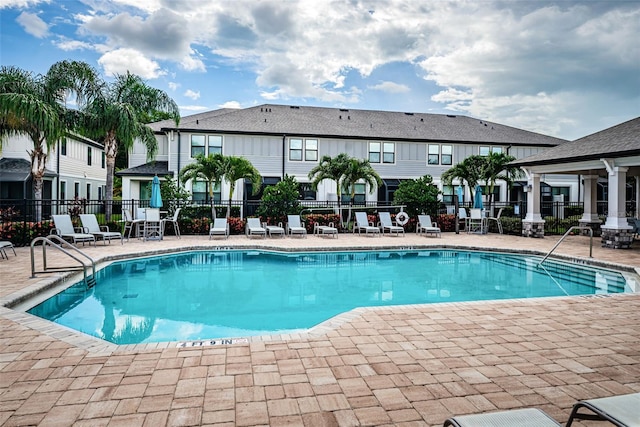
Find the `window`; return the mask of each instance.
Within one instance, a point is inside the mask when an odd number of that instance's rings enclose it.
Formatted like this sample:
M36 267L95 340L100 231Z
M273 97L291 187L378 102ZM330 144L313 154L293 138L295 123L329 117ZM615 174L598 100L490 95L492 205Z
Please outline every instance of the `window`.
M358 183L354 185L355 191L353 203L356 204L364 204L366 200L366 184L362 183ZM344 203L351 203L351 188L348 189L344 189L341 198Z
M440 164L440 146L435 144L429 144L428 149L428 164L431 165L436 165Z
M289 160L292 161L302 161L302 151L303 143L302 139L297 139L291 138L290 140L289 155Z
M86 185L86 197L89 201L91 198L91 185L92 184L88 183Z
M395 163L395 144L386 142L385 143L375 142L369 142L369 162L374 163L380 163L382 159L382 163Z
M103 199L103 186L98 186L98 200L102 201Z
M101 157L101 167L104 169L106 166L106 155L103 151Z
M314 139L307 139L305 142L305 160L308 161L317 161L318 159L318 141Z
M442 191L442 202L447 205L452 205L456 202L454 202L454 197L455 193L454 186L448 185L444 185Z
M208 140L209 142L208 149L208 153L209 155L214 154L222 154L222 136L218 135L210 135Z
M441 148L442 153L441 158L441 164L444 165L452 165L452 146L450 145L442 145Z
M194 158L200 155L205 155L205 135L191 135L191 157Z
M369 145L369 162L372 163L380 163L380 143L378 142L370 142Z
M192 201L203 201L208 202L209 200L208 183L204 181L194 181L192 184ZM214 203L219 203L221 200L221 191L220 184L216 183L213 190L213 199Z
M88 147L87 156L87 163L88 165L92 165L92 148L90 147Z
M66 181L61 181L60 184L60 190L59 199L61 200L65 200L66 198Z
M67 154L67 140L65 139L64 138L61 142L60 150L60 154L66 156Z
M316 200L316 191L312 189L312 185L309 183L301 183L300 182L299 187L300 196L302 200Z
M490 152L491 153L502 153L502 147L498 146L480 146L479 149L479 155L484 156L488 156Z
M75 198L79 198L80 196L80 184L79 182L75 182L74 185L74 196Z
M500 188L499 184L494 186L493 197L493 201L495 202L499 202L500 200ZM489 194L489 186L485 185L481 187L482 191L483 197L487 198Z

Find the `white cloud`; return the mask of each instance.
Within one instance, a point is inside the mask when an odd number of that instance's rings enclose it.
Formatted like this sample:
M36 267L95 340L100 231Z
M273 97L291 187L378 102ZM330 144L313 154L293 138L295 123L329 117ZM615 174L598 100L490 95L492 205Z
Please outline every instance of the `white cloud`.
M219 108L225 108L234 109L238 109L243 108L241 104L237 101L228 101L224 103L220 105L219 104Z
M391 93L405 93L410 91L410 88L406 85L388 81L385 81L373 86L369 86L369 89L381 91Z
M50 3L50 0L0 0L0 9L8 8L12 8L25 9L43 3Z
M97 62L103 67L104 71L107 76L113 76L117 74L124 74L128 71L134 74L138 75L144 79L154 79L166 73L160 69L160 67L157 62L148 59L139 51L132 49L119 49L104 54Z
M181 85L180 84L180 83L173 82L169 82L168 85L169 89L171 89L173 91L177 90Z
M188 105L184 106L179 106L180 111L198 112L203 111L207 111L211 110L211 107L207 106L195 105Z
M194 100L196 100L200 98L200 92L198 91L193 91L190 89L189 89L185 91L184 96L185 96Z
M49 28L48 24L43 21L40 17L35 14L30 13L26 12L22 12L16 19L16 20L23 28L27 33L32 35L38 38L43 38L49 35Z

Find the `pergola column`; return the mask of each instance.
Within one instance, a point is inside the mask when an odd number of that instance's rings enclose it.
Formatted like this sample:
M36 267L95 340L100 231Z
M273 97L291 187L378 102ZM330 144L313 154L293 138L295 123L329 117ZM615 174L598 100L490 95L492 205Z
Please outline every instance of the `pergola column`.
M598 175L583 175L584 189L584 196L583 200L584 208L583 216L579 221L579 226L589 227L593 230L593 234L597 236L601 234L601 226L602 222L599 218L597 212L597 187ZM586 230L581 232L584 236L588 234Z
M608 213L606 221L602 228L602 246L617 249L625 249L629 248L633 239L632 227L628 223L626 217L626 174L629 168L625 167L614 166L613 161L606 159L602 159L607 169L609 175L608 184Z
M527 213L522 226L522 233L523 237L544 238L544 225L545 221L542 218L540 210L540 187L541 175L527 170L524 170L528 178L527 195Z

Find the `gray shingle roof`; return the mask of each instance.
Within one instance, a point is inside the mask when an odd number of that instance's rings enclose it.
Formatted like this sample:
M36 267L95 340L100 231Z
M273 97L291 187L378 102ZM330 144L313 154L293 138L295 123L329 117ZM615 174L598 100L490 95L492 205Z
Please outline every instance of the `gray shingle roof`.
M518 166L545 164L567 163L569 161L576 161L597 160L604 157L624 157L640 155L640 117L623 123L573 141L563 143L555 147L547 149L540 153L511 163Z
M120 176L152 176L156 175L160 176L164 176L169 174L172 175L173 173L168 170L168 161L154 161L130 168L121 170L115 173L115 175Z
M565 140L465 116L332 108L280 105L269 104L243 109L224 109L183 117L178 128L171 119L154 123L149 125L155 132L174 130L193 132L209 132L309 136L322 137L397 140L465 142L476 143L489 143L521 145L552 146L565 142Z
M19 158L2 158L0 161L0 180L7 182L15 182L17 181L22 182L27 180L31 175L31 163L27 160ZM57 173L45 168L44 177L55 177Z

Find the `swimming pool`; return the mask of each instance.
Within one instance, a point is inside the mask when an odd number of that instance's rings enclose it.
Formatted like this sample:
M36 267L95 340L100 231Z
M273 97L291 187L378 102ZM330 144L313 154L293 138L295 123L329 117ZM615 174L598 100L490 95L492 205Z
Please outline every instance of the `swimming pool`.
M487 252L441 250L284 253L260 250L223 250L219 251L196 251L114 262L98 272L96 286L89 288L83 283L77 283L28 310L32 314L96 337L118 344L197 340L285 333L310 328L334 316L357 307L398 305L629 292L624 277L617 272L546 260L544 270L537 267L540 257Z

